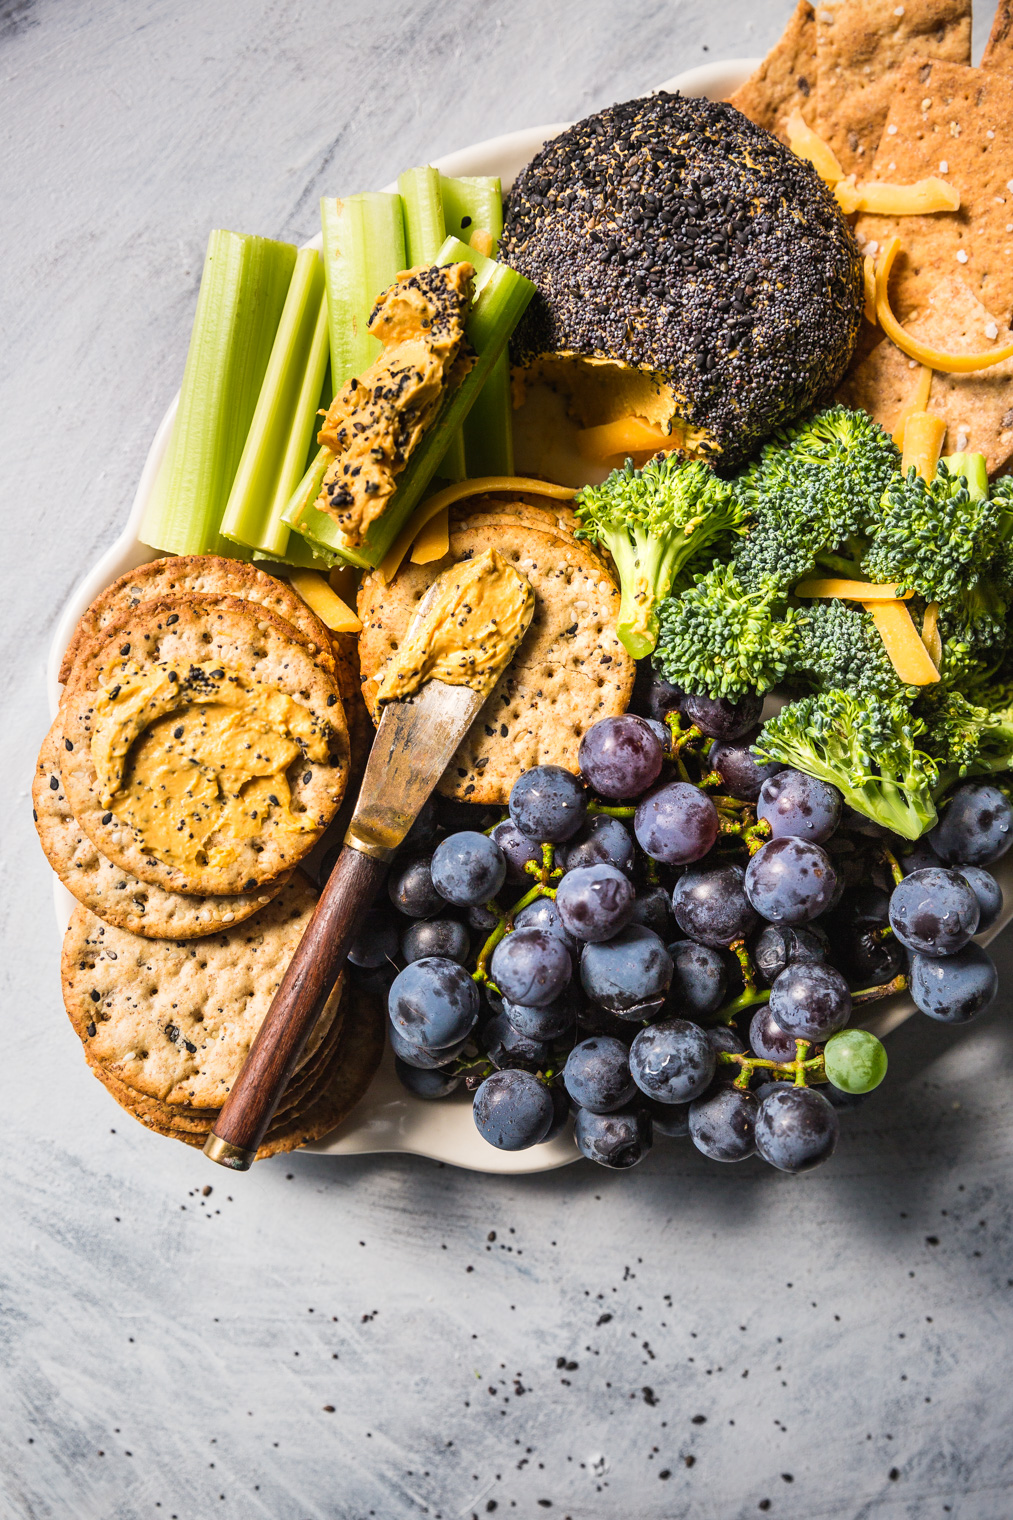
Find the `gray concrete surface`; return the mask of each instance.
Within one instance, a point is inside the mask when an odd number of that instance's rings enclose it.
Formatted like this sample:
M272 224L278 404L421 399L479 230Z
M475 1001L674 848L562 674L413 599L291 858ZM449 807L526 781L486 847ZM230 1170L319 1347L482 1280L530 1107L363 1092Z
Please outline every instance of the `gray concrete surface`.
M314 231L318 195L381 185L407 165L505 130L580 114L708 58L763 52L789 9L768 0L444 3L240 0L4 0L0 5L3 245L0 309L3 753L0 1243L0 1517L4 1520L206 1520L213 1515L279 1520L556 1515L574 1520L731 1520L739 1515L1007 1519L1013 1513L1010 1372L1013 1273L1010 940L999 947L1005 990L998 1008L965 1034L913 1020L891 1039L888 1085L851 1118L834 1163L806 1180L781 1179L754 1162L723 1169L676 1145L658 1149L633 1175L613 1176L582 1164L540 1179L494 1180L417 1160L288 1158L234 1179L132 1124L88 1075L61 1011L50 880L33 835L27 786L46 721L42 665L55 617L75 580L117 533L155 424L179 380L207 230L217 224L302 239Z

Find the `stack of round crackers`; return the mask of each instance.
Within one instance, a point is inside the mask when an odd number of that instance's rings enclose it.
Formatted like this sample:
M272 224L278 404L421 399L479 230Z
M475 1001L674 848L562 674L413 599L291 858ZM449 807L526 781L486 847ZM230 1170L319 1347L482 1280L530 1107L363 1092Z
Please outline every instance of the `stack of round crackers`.
M351 761L345 707L358 687L347 644L336 648L325 626L287 584L241 562L208 556L170 558L143 565L106 590L83 615L60 670L65 686L61 709L40 751L33 796L38 833L53 870L79 901L66 934L63 961L64 1002L92 1069L119 1102L150 1128L200 1146L231 1089L313 910L317 892L297 868L325 832L344 796ZM120 661L144 673L212 665L238 674L268 701L278 694L296 704L319 741L315 762L299 757L284 775L300 828L268 828L268 820L229 842L229 849L184 860L161 855L103 793L92 747L98 710ZM364 1091L382 1052L382 1023L368 1006L348 1015L340 983L310 1037L259 1155L292 1149L333 1129Z

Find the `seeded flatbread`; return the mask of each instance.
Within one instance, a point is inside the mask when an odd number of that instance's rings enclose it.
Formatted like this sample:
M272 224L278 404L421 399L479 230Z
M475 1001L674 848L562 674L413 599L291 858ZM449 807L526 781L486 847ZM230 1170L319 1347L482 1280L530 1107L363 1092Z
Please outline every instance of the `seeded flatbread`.
M1000 0L995 12L992 28L981 61L981 67L987 69L1013 69L1013 0Z
M960 191L961 205L959 212L897 217L863 214L856 223L856 235L862 247L874 242L877 251L896 234L902 246L890 282L891 304L904 323L928 302L942 278L958 275L989 312L1005 324L1013 307L1013 168L1009 145L1013 140L1013 78L1000 71L968 68L951 63L911 60L898 71L888 121L868 178L905 183L940 174Z
M1013 456L1013 359L990 368L968 374L933 373L927 411L943 418L947 427L942 453L973 451L984 454L990 476L1003 471ZM1003 323L994 320L960 278L942 278L916 319L907 324L908 333L952 354L980 350L1009 343L1013 336ZM851 374L837 394L843 404L864 409L892 433L902 408L909 403L921 369L888 340L883 340Z
M261 605L292 624L326 669L334 671L329 632L322 622L288 584L247 563L218 556L172 556L148 562L122 576L95 599L82 616L65 653L58 679L67 685L78 654L112 624L132 612L140 603L195 595L205 598L229 595Z
M319 1092L291 1110L277 1114L257 1155L258 1160L289 1152L303 1145L322 1138L346 1119L366 1092L382 1058L385 1036L383 1004L354 987L349 990L348 1009L335 1050ZM172 1128L150 1113L141 1111L134 1102L121 1098L119 1090L109 1089L121 1105L149 1129L201 1149L207 1132ZM105 1073L97 1072L99 1079L105 1081Z
M576 772L579 742L586 728L598 719L625 711L632 689L635 666L614 632L620 594L593 553L581 542L516 523L452 529L448 556L429 565L404 564L389 587L377 572L366 577L361 587L358 608L363 625L359 648L366 702L373 707L381 671L405 633L419 601L436 578L453 564L495 548L531 581L536 600L533 621L518 652L504 672L440 782L439 790L445 795L476 803L503 804L519 774L535 765L556 764Z
M454 526L470 523L479 526L488 526L523 522L541 531L560 533L572 538L577 525L576 513L568 502L546 499L532 500L521 495L515 498L490 495L479 495L464 500L451 509L451 521Z
M822 0L816 9L817 95L815 115L805 117L830 144L846 172L873 179L869 169L886 122L899 72L915 56L920 62L935 59L969 67L971 59L971 0L909 0L901 6L893 0Z
M107 925L81 905L73 913L63 945L62 972L65 1006L74 1028L96 1061L141 1095L200 1108L220 1108L243 1062L311 916L318 893L299 872L290 884L252 919L221 934L197 941L151 941ZM328 1030L323 1016L311 1033L301 1061L309 1062Z
M309 853L338 809L348 775L348 735L336 682L290 634L289 625L264 608L230 597L206 605L195 598L144 603L81 650L63 705L64 735L73 747L62 762L63 780L74 816L104 856L139 878L172 891L194 894L244 893L290 869ZM305 830L272 828L249 838L228 840L232 858L217 863L171 864L150 854L137 831L104 806L90 750L94 704L102 670L112 670L119 659L145 666L165 662L183 667L209 662L288 695L311 713L317 731L324 735L329 746L327 760L296 762L289 772L293 811L306 815Z
M75 821L62 784L60 763L65 754L62 721L58 718L42 743L33 789L34 818L42 847L54 872L75 897L105 922L151 939L185 939L209 935L246 919L271 901L290 878L290 873L250 892L233 895L185 896L144 882L107 860Z
M796 108L813 114L816 106L816 39L815 12L807 0L799 0L782 37L747 81L729 97L729 103L755 123L787 142L786 119ZM806 118L813 122L814 114Z

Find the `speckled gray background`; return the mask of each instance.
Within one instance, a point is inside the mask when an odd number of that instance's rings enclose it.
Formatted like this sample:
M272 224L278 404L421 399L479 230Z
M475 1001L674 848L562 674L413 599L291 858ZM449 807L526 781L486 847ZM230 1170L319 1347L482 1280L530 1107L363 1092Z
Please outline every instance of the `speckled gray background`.
M3 525L0 742L4 748L0 1104L0 1520L73 1516L77 1520L325 1520L556 1516L578 1520L854 1516L1008 1520L1013 1513L1010 1374L1013 1261L1010 999L962 1035L915 1020L891 1038L888 1086L847 1122L838 1155L824 1171L793 1182L752 1163L722 1168L672 1144L623 1177L580 1164L540 1179L495 1180L412 1159L283 1158L236 1179L131 1123L88 1074L60 1007L50 881L31 828L28 786L44 726L43 662L56 615L74 582L119 530L153 429L179 379L208 228L221 225L302 240L315 230L318 195L380 186L405 166L509 129L580 115L707 59L765 51L790 8L772 0L564 0L345 4L338 0L3 0L0 4L0 410ZM998 947L1006 987L1013 988L1013 945ZM980 53L993 5L984 0L976 45Z

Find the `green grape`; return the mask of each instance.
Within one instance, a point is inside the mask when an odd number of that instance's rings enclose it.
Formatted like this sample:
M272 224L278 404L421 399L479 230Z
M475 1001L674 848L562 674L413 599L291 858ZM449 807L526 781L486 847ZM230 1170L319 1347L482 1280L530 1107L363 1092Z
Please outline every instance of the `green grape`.
M836 1033L827 1041L824 1051L826 1075L830 1082L842 1091L853 1094L867 1093L877 1087L885 1077L888 1061L884 1046L874 1035L860 1028L847 1028Z

